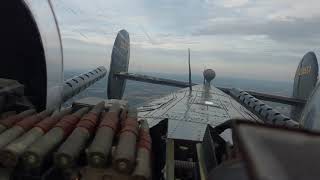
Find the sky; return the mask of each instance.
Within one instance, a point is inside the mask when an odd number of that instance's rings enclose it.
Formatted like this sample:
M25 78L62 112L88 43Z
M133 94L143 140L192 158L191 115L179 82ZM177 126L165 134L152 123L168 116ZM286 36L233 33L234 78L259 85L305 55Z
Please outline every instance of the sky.
M318 56L320 39L320 0L314 0L177 0L55 0L51 0L58 20L61 33L64 51L64 69L88 69L103 65L108 69L114 40L119 30L126 29L130 35L130 72L154 72L174 74L187 74L187 49L191 48L191 65L193 74L201 74L205 68L213 68L218 76L280 81L292 81L298 64L305 53L313 50Z

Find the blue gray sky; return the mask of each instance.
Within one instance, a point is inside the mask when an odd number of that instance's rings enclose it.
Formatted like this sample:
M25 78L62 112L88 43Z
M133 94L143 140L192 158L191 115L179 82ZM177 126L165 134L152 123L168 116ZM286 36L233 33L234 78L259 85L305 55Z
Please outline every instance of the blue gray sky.
M64 49L64 63L65 69L87 69L102 65L109 67L112 46L117 33L120 29L125 29L130 33L131 47L130 71L137 72L159 72L181 74L187 73L187 48L191 49L192 70L194 74L201 74L204 68L211 68L215 70L218 76L231 76L244 78L283 81L292 81L299 61L306 52L313 51L318 55L319 50L320 22L319 0L182 0L57 0L52 1L61 31Z

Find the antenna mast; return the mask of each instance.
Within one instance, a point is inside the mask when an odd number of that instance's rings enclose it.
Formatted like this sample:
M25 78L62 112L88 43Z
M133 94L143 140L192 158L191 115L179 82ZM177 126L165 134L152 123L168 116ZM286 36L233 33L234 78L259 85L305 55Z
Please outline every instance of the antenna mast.
M190 48L188 48L188 58L189 72L189 88L191 92L192 90L192 86L191 73L190 57Z

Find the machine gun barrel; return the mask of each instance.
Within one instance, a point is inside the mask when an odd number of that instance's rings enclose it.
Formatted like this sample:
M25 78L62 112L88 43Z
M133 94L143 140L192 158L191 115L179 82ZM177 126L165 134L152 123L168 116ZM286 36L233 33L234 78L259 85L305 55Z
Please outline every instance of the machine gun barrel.
M76 127L67 139L63 143L55 154L54 159L55 166L61 168L68 168L72 167L79 156L84 149L95 128L97 124L99 119L100 114L104 109L105 105L104 101L97 104L97 105L93 107L91 111L82 117L82 118L76 126ZM108 137L103 137L106 138Z
M30 168L36 168L41 166L44 159L47 154L51 151L65 139L72 131L75 127L78 122L83 115L88 112L89 108L82 108L70 115L68 115L64 117L50 130L43 136L32 144L26 151L22 156L22 160L24 164L25 167Z
M59 112L55 112L52 116L48 117L36 124L35 125L32 129L20 137L15 140L4 148L0 153L0 160L4 167L15 167L17 164L20 156L26 149L29 146L48 131L64 116L70 113L72 108L68 108Z
M283 115L263 102L255 98L247 92L240 89L236 89L234 88L230 91L230 95L235 98L239 102L258 116L266 123L268 124L284 126L289 127L294 127L298 128L300 126L299 123L298 123L291 119Z
M70 98L74 96L93 84L94 83L102 78L106 75L107 71L103 66L101 66L99 67L86 73L84 73L78 76L76 76L65 81L63 87L63 93L62 98L64 103L66 101Z
M109 110L109 112L105 113L104 117L102 119L101 123L100 123L92 144L90 145L87 151L87 159L90 166L95 167L102 167L106 165L109 154L110 153L114 137L115 134L118 127L119 122L119 118L120 106L118 103L114 103Z

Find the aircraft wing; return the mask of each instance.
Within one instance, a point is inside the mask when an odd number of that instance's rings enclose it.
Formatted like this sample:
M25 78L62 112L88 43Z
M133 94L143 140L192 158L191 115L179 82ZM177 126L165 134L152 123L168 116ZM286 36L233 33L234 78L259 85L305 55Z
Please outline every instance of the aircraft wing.
M162 85L172 86L176 87L185 88L190 86L189 82L186 82L168 79L155 77L133 73L124 72L121 72L114 74L117 78L121 78L126 79L137 81L150 83ZM258 92L252 91L245 91L247 92L253 96L261 100L269 101L295 106L304 106L306 102L306 99L300 99L291 97L283 96L276 95ZM215 87L228 94L230 93L231 88L219 87ZM192 83L192 87L193 86L198 84Z
M200 85L193 86L193 91L189 91L189 88L185 88L159 99L154 100L150 103L138 108L138 118L147 120L151 127L154 126L164 119L169 119L168 124L168 138L175 139L179 139L197 141L202 141L207 125L214 127L231 119L244 119L255 122L262 122L259 118L231 97L220 90L212 86ZM227 139L231 141L231 134L226 133L225 135Z
M188 82L186 82L174 80L162 78L149 76L147 75L143 75L134 73L122 72L121 72L113 74L118 78L127 79L137 81L150 83L155 84L171 86L183 88L189 87L190 86ZM190 85L198 85L193 83L193 84Z

